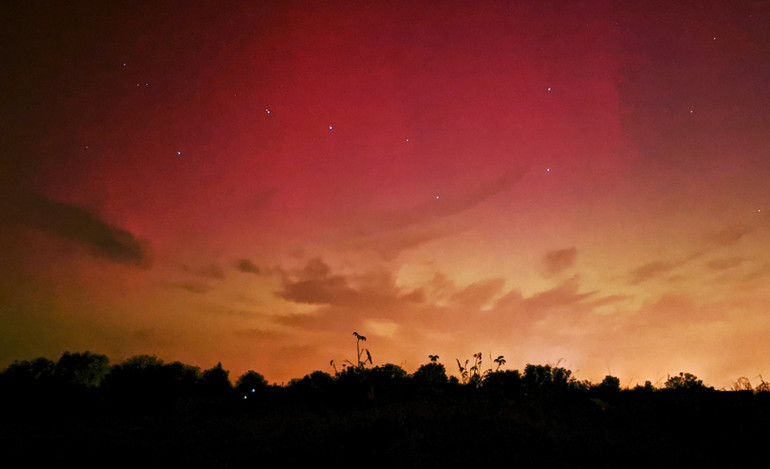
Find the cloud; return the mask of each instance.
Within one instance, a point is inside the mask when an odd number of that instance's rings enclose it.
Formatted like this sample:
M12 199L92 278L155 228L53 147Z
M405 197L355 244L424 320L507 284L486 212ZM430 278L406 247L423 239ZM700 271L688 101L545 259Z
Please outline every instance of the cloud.
M538 317L548 313L563 312L575 309L579 305L584 304L587 299L596 295L595 291L579 293L580 285L577 277L573 277L560 285L525 298L516 290L511 291L500 299L494 309L505 309L518 311L532 317Z
M0 220L34 228L56 237L76 242L88 247L92 254L115 262L146 267L150 265L152 254L149 243L140 239L125 229L109 224L87 209L53 200L41 195L32 193L17 193L13 194L5 194L5 207L0 209Z
M632 285L636 285L642 282L655 278L672 270L678 266L678 263L658 261L659 262L653 262L643 265L636 269L631 274L632 278L630 282Z
M275 295L293 303L316 305L317 309L307 312L299 312L279 315L272 318L279 324L296 330L329 331L357 327L362 328L365 321L374 321L381 324L408 319L411 313L427 304L424 288L404 289L398 286L390 272L378 270L356 275L342 275L333 273L331 268L320 258L313 258L301 269L291 272L282 271L282 289Z
M706 235L707 241L713 242L722 246L728 246L736 243L753 230L753 229L742 224L733 224L735 225L728 226L718 231Z
M708 267L714 270L726 270L739 265L747 259L740 257L729 257L731 258L715 259L707 263Z
M576 254L576 247L570 248L551 251L546 254L545 257L546 272L549 274L557 274L574 265Z
M330 275L330 268L319 258L314 258L307 263L296 279L292 279L290 275L285 275L282 281L283 291L278 293L279 297L293 302L311 304L348 304L355 301L358 293L348 286L346 278L340 275Z
M237 260L236 265L237 269L241 272L246 273L259 274L260 270L259 267L249 260L244 258L242 258Z
M502 278L497 278L473 283L451 297L453 302L460 306L479 309L483 307L502 291L506 280Z

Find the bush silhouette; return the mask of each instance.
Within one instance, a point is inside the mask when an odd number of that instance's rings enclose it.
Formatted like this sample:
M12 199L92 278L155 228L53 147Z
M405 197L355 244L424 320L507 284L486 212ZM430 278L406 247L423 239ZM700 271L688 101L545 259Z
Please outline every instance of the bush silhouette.
M704 385L703 382L694 375L690 373L680 372L679 375L670 376L664 384L666 389L675 390L700 390L713 389Z
M483 386L484 391L489 395L500 397L512 397L517 398L522 396L524 389L523 385L524 381L522 376L518 370L501 370L491 372L486 375L484 379Z
M608 375L597 385L592 385L590 388L592 394L602 397L606 398L618 395L620 392L620 382L619 378L609 375Z
M547 365L538 365L528 364L525 368L522 380L524 387L525 393L542 394L560 394L572 390L577 390L582 386L573 378L571 370L562 367Z
M432 361L422 365L413 373L412 380L416 388L427 388L440 389L446 386L448 382L445 366L443 364Z

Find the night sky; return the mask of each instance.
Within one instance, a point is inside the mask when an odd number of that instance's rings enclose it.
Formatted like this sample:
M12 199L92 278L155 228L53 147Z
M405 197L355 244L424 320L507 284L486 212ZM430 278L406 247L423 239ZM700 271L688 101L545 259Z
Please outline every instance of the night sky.
M208 368L221 361L233 379L250 368L279 383L356 358L354 330L365 336L375 364L397 363L410 373L436 353L449 371L476 352L506 357L507 369L556 362L593 383L612 373L627 387L687 371L716 387L727 387L738 378L770 374L770 1L551 2L543 1L169 2L1 2L0 26L0 368L19 360L85 350L107 354L114 363L140 353Z

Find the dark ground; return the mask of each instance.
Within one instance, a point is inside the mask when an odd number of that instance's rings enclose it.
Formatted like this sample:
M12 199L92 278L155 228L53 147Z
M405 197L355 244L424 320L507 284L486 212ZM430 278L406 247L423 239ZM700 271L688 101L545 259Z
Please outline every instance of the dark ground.
M769 441L770 394L728 391L676 392L625 391L601 399L584 394L511 398L478 394L456 395L439 394L385 402L362 400L354 403L279 399L264 396L259 402L230 399L188 398L165 403L109 400L95 393L90 395L5 398L0 433L0 446L5 460L20 460L28 467L55 467L73 463L77 467L202 467L225 468L283 466L401 467L455 467L501 463L502 467L568 468L639 467L745 467L768 457L765 449Z

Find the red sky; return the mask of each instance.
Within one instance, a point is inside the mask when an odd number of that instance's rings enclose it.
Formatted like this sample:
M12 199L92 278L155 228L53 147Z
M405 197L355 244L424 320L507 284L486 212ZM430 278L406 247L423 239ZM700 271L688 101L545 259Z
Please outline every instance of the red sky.
M207 368L221 361L234 378L252 368L278 384L356 356L354 330L366 336L375 364L396 363L411 372L435 353L448 368L478 352L506 357L508 368L557 362L594 383L610 372L628 386L688 370L713 386L727 387L739 377L769 376L770 234L770 7L767 2L231 2L138 2L117 6L109 2L6 2L1 6L0 158L0 367L17 360L85 350L107 354L114 362L142 352Z

